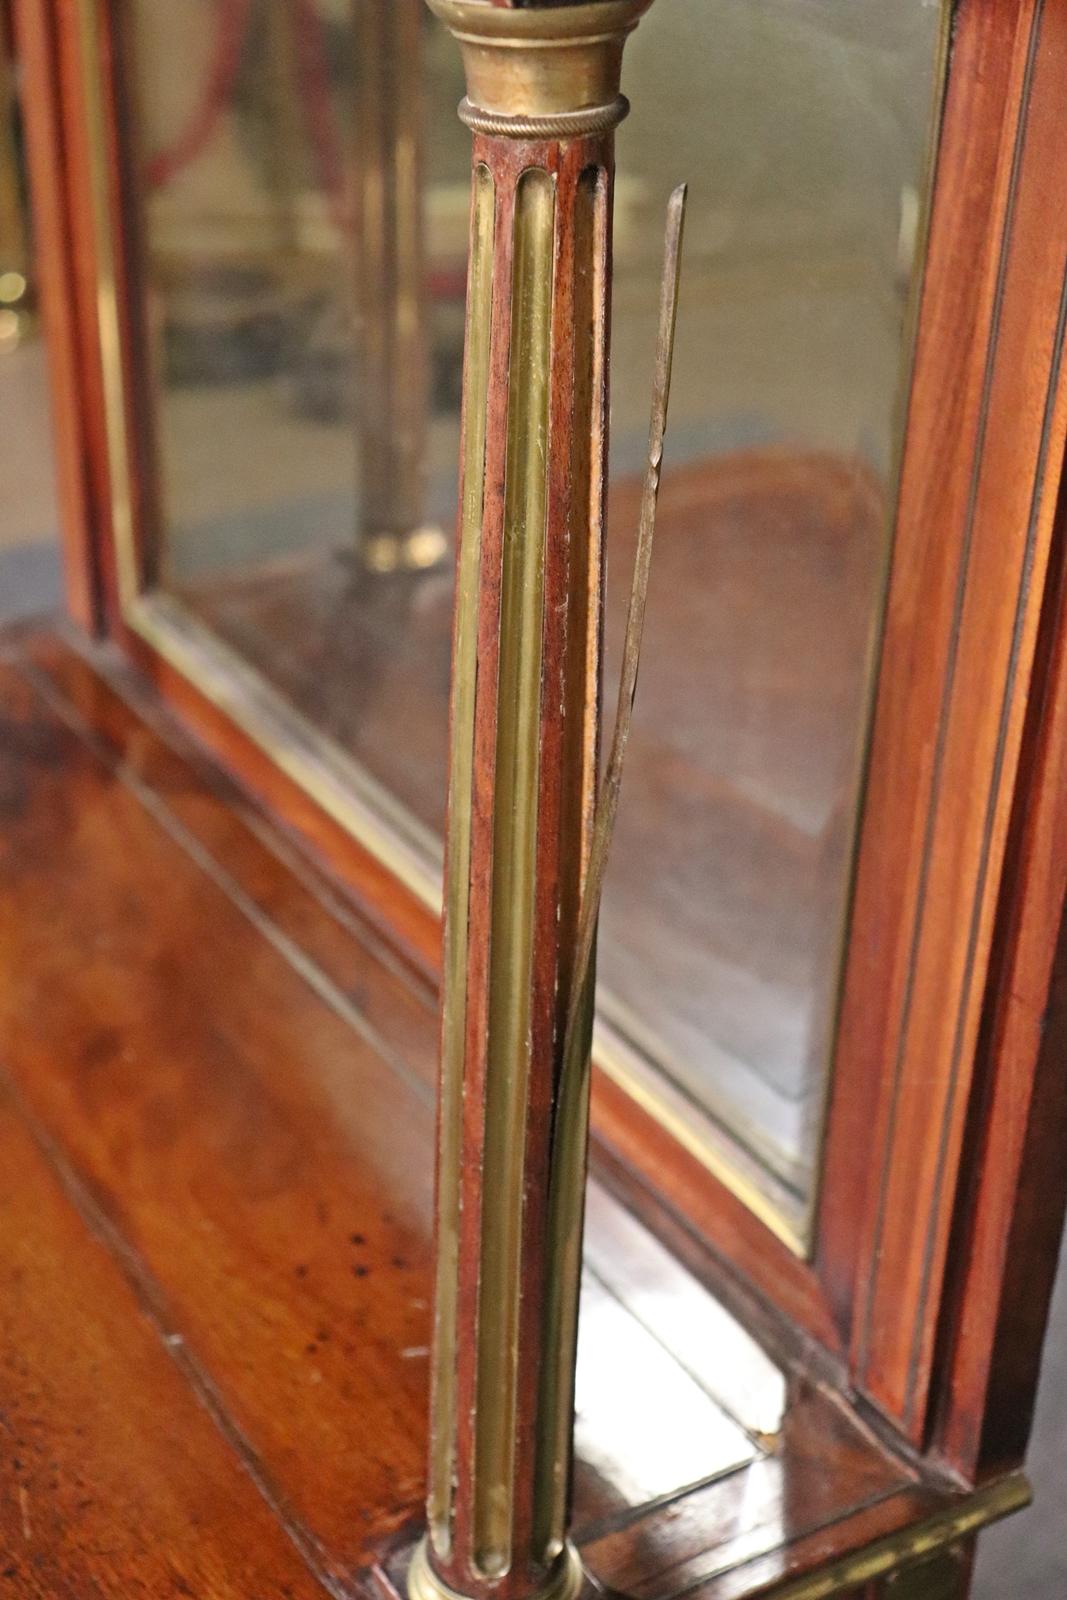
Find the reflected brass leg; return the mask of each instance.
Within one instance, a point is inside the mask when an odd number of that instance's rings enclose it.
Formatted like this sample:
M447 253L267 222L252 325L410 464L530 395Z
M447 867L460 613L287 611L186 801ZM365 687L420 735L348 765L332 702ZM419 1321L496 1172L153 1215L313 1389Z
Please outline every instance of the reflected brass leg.
M465 357L461 508L453 660L438 1168L437 1257L428 1536L410 1571L413 1600L567 1598L581 1585L581 1568L567 1538L573 1421L573 1379L589 1085L562 1104L557 1095L582 880L588 867L598 734L609 251L614 127L626 110L618 91L623 43L649 0L610 0L517 9L476 0L429 0L462 43L469 88L460 114L474 132L471 241ZM588 1060L592 1007L587 997L581 1047Z
M4 19L0 15L0 353L17 345L25 329L29 271L29 263L15 132L16 103L14 77Z
M421 148L422 87L420 74L422 0L355 0L361 70L356 154L361 186L357 242L362 361L359 403L361 498L357 543L361 563L372 572L428 568L442 559L448 546L441 530L424 524L425 463L429 397L429 356L422 231Z

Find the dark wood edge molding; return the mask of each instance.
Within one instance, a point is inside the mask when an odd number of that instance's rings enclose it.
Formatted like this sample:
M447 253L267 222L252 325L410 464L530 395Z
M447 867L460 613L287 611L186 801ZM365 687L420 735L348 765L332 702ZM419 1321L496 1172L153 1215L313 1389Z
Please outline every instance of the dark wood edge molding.
M79 298L86 286L79 278L75 228L77 198L69 186L64 96L62 88L60 38L55 6L48 0L13 0L25 92L22 100L35 235L35 270L38 277L50 379L57 491L67 608L80 625L93 633L99 625L102 599L95 532L102 524L95 496L100 487L91 465L102 453L99 421L94 436L92 408L85 404L87 339L94 332L80 313Z

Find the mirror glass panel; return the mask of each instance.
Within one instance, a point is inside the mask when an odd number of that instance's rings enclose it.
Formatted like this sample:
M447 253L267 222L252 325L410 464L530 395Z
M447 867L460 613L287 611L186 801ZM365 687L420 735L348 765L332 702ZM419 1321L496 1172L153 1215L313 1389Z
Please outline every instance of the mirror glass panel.
M618 667L646 432L663 208L671 186L687 178L691 197L671 427L636 722L600 941L602 1053L609 1070L650 1092L678 1129L800 1233L815 1183L861 793L942 62L943 8L916 0L662 0L628 46L626 87L635 110L619 134L607 636L608 703ZM148 585L202 642L204 674L238 670L352 789L402 845L408 872L432 894L440 871L467 212L468 136L454 115L463 87L456 48L416 0L135 0L128 10L129 140L141 202L149 445L157 462L154 528L143 556Z

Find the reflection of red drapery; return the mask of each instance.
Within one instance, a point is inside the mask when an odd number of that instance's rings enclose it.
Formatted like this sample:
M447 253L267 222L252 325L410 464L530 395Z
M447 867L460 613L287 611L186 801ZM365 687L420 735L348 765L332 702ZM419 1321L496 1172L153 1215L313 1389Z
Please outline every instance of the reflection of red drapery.
M221 0L216 38L204 86L186 123L174 141L149 159L144 170L147 181L152 187L165 187L185 167L197 158L210 141L220 115L231 95L240 62L253 0Z
M320 184L328 198L334 223L344 233L352 230L355 220L355 210L351 195L346 193L343 156L330 91L329 67L323 47L322 25L313 0L296 0L295 65L298 87L310 144Z

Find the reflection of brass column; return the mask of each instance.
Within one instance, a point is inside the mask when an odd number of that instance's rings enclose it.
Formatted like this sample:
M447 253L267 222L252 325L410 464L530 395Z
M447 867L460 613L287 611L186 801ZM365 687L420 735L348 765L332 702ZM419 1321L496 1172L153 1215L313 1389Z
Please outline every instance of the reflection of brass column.
M16 138L16 100L14 72L4 18L0 14L0 352L15 347L24 328L24 308L28 285L29 264Z
M568 1094L558 1094L580 887L588 862L596 767L613 129L627 108L618 91L623 43L649 0L598 0L517 8L483 0L429 0L462 44L469 90L460 114L474 132L471 252L467 308L460 528L453 662L438 1167L437 1260L428 1534L411 1567L412 1599L565 1596L576 1592L581 1568L566 1538L573 1424L573 1372L585 1165L587 1094L584 1075L567 1073ZM591 1007L576 1048L588 1058Z
M358 237L363 366L360 382L361 496L359 546L362 561L370 570L385 571L430 566L445 553L445 541L440 530L423 526L429 386L427 325L422 238L421 147L421 0L355 0L361 71L357 136L361 199Z

